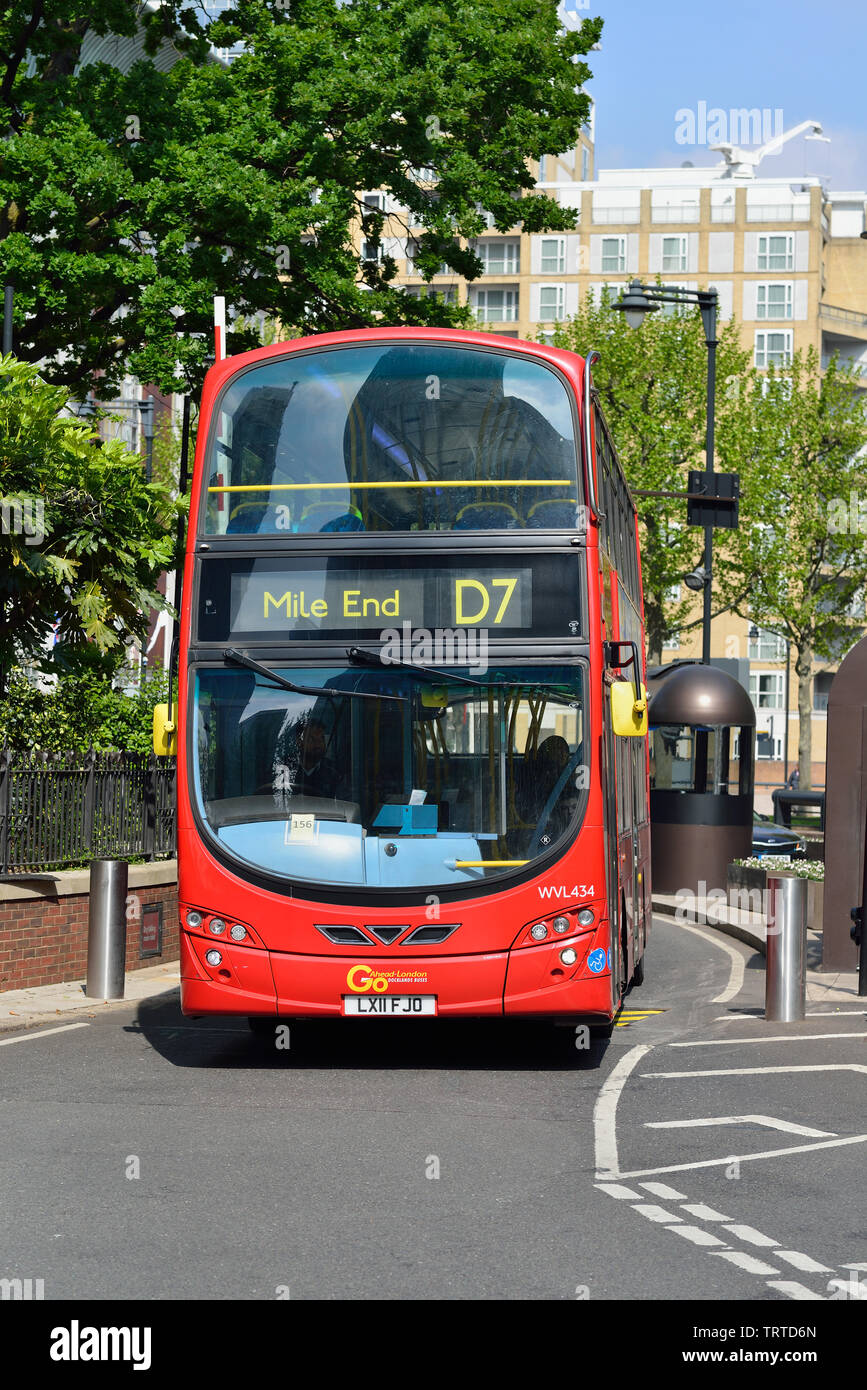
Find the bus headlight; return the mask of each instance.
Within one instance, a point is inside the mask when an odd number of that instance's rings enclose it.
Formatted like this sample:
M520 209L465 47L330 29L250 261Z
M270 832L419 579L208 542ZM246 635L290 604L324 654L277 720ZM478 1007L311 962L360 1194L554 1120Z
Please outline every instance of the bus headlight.
M548 933L547 926L543 923L538 923L531 928L530 936L535 940L540 941L546 938Z
M247 930L242 924L235 924L231 926L229 933L230 937L235 941L241 941L245 939L247 935Z
M562 964L569 966L574 965L577 960L577 953L575 949L571 947L567 947L562 950L559 957Z
M222 955L218 950L212 949L206 953L206 959L207 963L213 966L219 966L222 962Z
M577 920L580 925L585 927L592 926L594 919L594 915L592 909L588 908L582 908L577 914Z
M201 926L203 918L200 912L193 910L189 910L186 914L186 925L192 929L196 929Z
M226 928L226 924L224 920L219 918L213 918L209 924L209 930L216 935L222 934Z
M564 916L559 916L554 918L552 926L555 932L559 934L563 934L569 931L571 924L568 918ZM580 921L580 913L579 918Z

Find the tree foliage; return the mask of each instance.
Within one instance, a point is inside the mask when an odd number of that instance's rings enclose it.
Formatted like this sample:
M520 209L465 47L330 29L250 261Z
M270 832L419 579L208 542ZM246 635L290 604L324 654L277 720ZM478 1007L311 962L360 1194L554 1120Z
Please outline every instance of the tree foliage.
M701 561L704 529L686 526L686 503L683 497L642 497L638 490L686 493L689 469L705 467L707 348L697 307L673 314L653 313L638 331L627 326L623 314L612 310L608 294L597 304L589 294L575 317L555 331L554 344L584 355L593 347L602 355L593 368L593 379L624 470L635 497L639 521L648 648L660 656L664 640L696 623L694 600L682 593L681 578ZM717 468L737 472L739 461L728 445L737 441L728 425L741 411L740 399L731 384L750 378L749 353L741 347L738 327L731 319L718 327L716 419L717 423Z
M477 257L454 241L483 231L483 207L501 231L516 225L530 231L573 226L575 214L533 191L526 159L573 145L590 106L580 87L591 73L580 59L599 38L602 20L585 20L579 32L560 31L555 0L290 0L237 0L236 9L211 22L181 0L167 0L154 12L122 0L13 0L0 20L0 116L10 131L0 147L0 268L17 285L16 330L19 356L42 364L45 377L82 393L100 372L110 388L126 369L166 390L197 388L211 347L212 298L219 293L248 324L229 337L233 353L257 344L250 318L263 312L298 330L316 332L375 323L463 322L467 311L399 292L381 214L363 208L361 192L385 187L401 207L419 245L418 259L429 277L444 260L461 274L479 274ZM103 61L77 65L87 35L138 36L141 55L125 73ZM352 233L366 210L365 235L378 254L361 262ZM210 44L245 46L230 66L216 61ZM415 175L423 167L436 170L435 186ZM169 43L177 60L166 72L162 59Z
M0 543L0 667L5 673L20 660L44 666L74 666L91 660L94 652L121 658L125 642L145 636L149 612L165 603L156 589L160 574L174 565L177 506L165 482L146 482L141 456L128 452L120 440L99 441L88 423L61 414L68 398L65 389L42 382L35 368L8 356L0 358L0 483L4 521ZM46 654L52 632L57 633L53 659Z
M154 706L166 698L167 676L160 668L144 677L136 694L129 695L114 687L106 671L94 668L67 674L52 689L36 684L19 671L13 672L0 705L0 745L13 749L82 754L92 748L97 751L117 750L144 753L152 752L152 722Z
M723 600L737 612L792 643L798 680L800 787L810 787L813 659L839 660L864 630L867 577L867 520L862 505L867 439L867 397L856 374L833 359L823 372L815 349L795 353L790 365L744 380L736 414L730 421L728 447L739 456L742 479L741 528L729 534L715 566L715 584Z

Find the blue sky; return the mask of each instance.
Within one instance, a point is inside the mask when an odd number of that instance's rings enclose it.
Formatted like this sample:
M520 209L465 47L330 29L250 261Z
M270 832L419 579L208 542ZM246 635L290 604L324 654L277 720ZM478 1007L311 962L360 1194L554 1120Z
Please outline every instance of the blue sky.
M808 119L819 121L830 144L797 137L760 164L762 176L798 178L810 173L829 178L831 190L867 189L867 5L861 0L728 0L724 3L689 0L565 0L576 16L601 16L605 22L601 50L587 56L594 75L587 88L596 100L596 168L678 166L689 159L697 166L714 165L721 158L703 146L686 146L676 140L678 109L698 112L699 102L726 112L740 108L767 110L770 133L775 134L778 119L786 130Z

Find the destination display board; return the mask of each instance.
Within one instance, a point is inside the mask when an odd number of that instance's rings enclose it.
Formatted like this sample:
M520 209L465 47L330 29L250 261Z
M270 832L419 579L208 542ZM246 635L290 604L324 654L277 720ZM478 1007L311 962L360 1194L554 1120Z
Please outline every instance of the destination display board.
M408 623L414 628L486 629L490 636L577 637L582 629L577 555L522 556L495 563L455 555L417 564L411 557L301 558L208 559L201 563L198 605L198 641L205 642L359 638L378 639L383 631Z

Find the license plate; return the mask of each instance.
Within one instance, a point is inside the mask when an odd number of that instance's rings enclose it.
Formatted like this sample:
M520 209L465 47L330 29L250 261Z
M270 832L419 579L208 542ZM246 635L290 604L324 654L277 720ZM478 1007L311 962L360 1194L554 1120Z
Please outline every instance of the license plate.
M343 1016L407 1017L431 1016L436 1014L436 996L379 994L343 996Z

